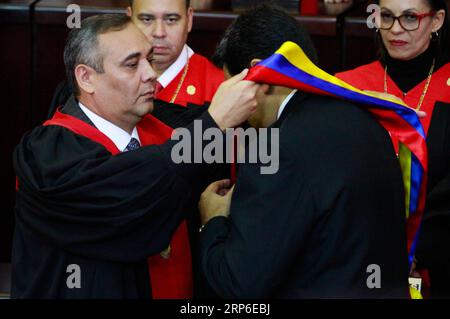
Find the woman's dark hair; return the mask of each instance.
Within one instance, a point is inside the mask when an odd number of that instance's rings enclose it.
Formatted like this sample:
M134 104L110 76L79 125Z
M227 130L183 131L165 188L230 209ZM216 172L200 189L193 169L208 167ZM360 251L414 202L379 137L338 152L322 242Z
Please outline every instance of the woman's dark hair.
M435 46L436 58L436 66L440 67L450 61L450 19L446 0L422 0L427 2L433 11L445 10L445 18L444 23L440 30L438 31L438 35L432 34L432 40L431 45ZM379 50L380 60L385 64L385 58L388 53L382 41L380 33L377 34L377 40L380 51ZM380 0L374 2L379 4Z

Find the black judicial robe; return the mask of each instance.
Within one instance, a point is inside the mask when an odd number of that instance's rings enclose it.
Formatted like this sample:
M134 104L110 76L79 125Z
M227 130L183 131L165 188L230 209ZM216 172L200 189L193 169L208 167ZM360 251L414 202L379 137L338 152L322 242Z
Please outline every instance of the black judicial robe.
M12 298L151 298L151 292L146 258L162 251L167 247L174 232L190 207L196 206L198 195L214 178L217 168L213 165L189 164L175 165L171 158L171 149L174 143L170 141L160 146L147 146L135 151L112 156L103 146L59 126L40 126L26 134L14 152L14 166L18 179L18 187L16 203L16 223L14 237L12 261ZM72 98L62 111L90 123ZM72 265L77 265L81 271L81 288L69 288L67 282L73 271ZM204 129L217 126L206 111L200 118Z
M202 100L204 104L199 105L191 103L186 103L186 105L181 105L170 103L158 99L154 101L154 109L151 115L159 120L174 129L181 127L185 127L190 124L193 120L201 116L208 108L209 102ZM196 206L191 213L190 211L187 217L189 234L190 240L193 266L194 286L194 298L215 298L218 297L214 294L199 270L200 266L198 264L199 258L197 257L198 253L198 230L201 224ZM72 94L72 91L67 81L62 81L55 90L48 113L47 118L51 119L58 107L65 104ZM230 167L225 166L213 179L218 180L229 178ZM214 81L209 87L212 89L214 85ZM197 97L205 95L199 94ZM212 100L212 97L207 100Z
M408 260L406 246L404 195L400 167L388 134L366 110L343 101L297 92L287 105L279 120L272 126L279 129L279 171L273 175L262 175L259 169L267 164L240 164L229 218L217 217L209 220L201 234L202 267L210 284L221 297L258 298L408 298ZM370 289L367 284L373 271L370 265L379 265L381 273L380 288Z

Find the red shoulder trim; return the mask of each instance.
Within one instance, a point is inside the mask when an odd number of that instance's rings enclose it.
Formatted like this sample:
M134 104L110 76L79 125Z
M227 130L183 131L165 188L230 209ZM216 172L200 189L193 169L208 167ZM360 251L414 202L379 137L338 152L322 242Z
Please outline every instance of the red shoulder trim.
M47 126L53 125L60 126L66 128L78 135L85 137L105 147L111 154L115 155L121 152L112 141L105 135L96 128L81 120L70 115L66 114L60 112L60 109L58 109L52 119L47 121L42 125Z
M360 89L381 90L383 89L383 78L384 70L382 66L379 61L373 61L375 62L358 67L354 69L338 73L334 76Z
M137 128L142 145L159 145L165 143L171 136L173 129L150 114L146 116L138 123Z
M438 69L433 75L432 80L433 85L430 84L429 91L437 95L436 101L438 101L446 103L450 103L450 62Z

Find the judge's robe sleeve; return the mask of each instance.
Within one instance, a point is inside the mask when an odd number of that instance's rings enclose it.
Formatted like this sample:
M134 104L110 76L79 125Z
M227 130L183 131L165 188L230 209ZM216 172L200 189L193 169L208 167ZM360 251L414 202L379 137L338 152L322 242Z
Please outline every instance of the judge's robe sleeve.
M304 181L302 170L302 159L283 145L280 140L280 164L278 172L272 175L261 175L260 168L266 165L254 164L241 164L237 182L231 205L229 218L223 217L216 217L210 220L202 230L200 239L202 268L206 278L211 286L221 298L266 298L281 282L293 261L299 254L308 235L308 230L314 218L315 206L307 186ZM292 222L301 218L301 223ZM301 206L301 216L297 216L299 212Z
M20 228L70 253L84 257L117 262L136 262L163 250L168 246L171 237L190 205L198 205L193 193L201 191L210 182L207 177L212 175L217 168L213 165L199 164L174 164L171 158L171 150L176 141L169 141L163 145L142 147L138 150L113 156L102 146L59 126L37 127L25 136L14 152L14 163L19 185L17 194L16 213L17 222ZM208 113L201 116L203 129L217 126ZM187 128L193 133L193 126Z
M187 106L183 106L158 100L155 100L154 107L152 115L162 122L169 126L173 128L186 127L196 119L200 117L202 114L208 110L209 104L204 106L189 104Z

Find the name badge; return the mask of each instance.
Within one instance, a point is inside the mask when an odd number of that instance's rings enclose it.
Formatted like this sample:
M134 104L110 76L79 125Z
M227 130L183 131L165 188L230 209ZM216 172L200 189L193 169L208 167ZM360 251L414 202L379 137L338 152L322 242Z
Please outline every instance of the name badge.
M415 289L419 292L421 292L422 283L422 279L421 278L409 277L409 283L410 287L414 288Z

